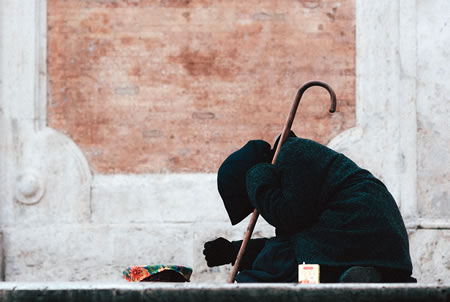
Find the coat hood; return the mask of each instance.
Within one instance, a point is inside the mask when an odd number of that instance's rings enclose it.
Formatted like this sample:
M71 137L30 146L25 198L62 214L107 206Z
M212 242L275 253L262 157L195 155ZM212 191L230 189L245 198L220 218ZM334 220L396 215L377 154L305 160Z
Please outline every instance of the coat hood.
M262 140L250 140L245 146L231 154L221 165L218 171L218 179L217 177L218 190L230 219L232 225L239 223L255 209L250 202L247 192L246 185L246 175L248 170L255 165L264 162L269 162L271 158L270 144Z

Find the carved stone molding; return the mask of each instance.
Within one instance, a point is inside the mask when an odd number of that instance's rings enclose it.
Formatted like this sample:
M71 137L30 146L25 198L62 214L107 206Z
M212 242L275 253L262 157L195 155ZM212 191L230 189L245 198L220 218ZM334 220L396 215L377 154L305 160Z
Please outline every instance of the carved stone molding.
M0 219L2 225L12 225L21 220L22 224L89 221L90 215L90 185L92 176L85 158L77 146L66 136L46 127L47 93L47 76L46 72L47 56L46 50L47 16L47 4L45 0L22 1L6 0L0 2L0 76L1 80L0 93L0 160L1 180L0 189L2 193Z
M18 202L22 203L26 205L33 205L39 202L43 196L45 192L45 182L40 174L36 171L32 170L28 170L21 173L17 176L16 181L16 185L15 196Z

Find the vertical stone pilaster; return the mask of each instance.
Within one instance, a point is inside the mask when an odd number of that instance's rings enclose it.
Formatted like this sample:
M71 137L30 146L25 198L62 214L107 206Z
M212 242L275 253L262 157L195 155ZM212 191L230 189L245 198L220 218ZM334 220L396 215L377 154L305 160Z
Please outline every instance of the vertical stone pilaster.
M1 178L0 189L2 193L0 201L0 226L17 225L17 221L21 221L21 225L46 224L54 222L85 221L89 218L90 210L89 206L91 173L82 153L73 142L64 135L47 127L47 38L47 0L35 0L23 2L10 0L0 1L0 31L0 76L1 80L0 93L0 163Z
M417 93L416 89L417 77L417 34L416 30L417 16L416 1L400 0L399 7L399 60L400 76L398 101L399 103L398 126L399 132L399 152L398 159L400 163L399 167L398 182L400 186L399 191L401 201L400 208L405 218L414 220L418 218L417 189L417 110L416 103Z
M4 233L0 232L0 281L5 281L5 260L3 240L3 234Z
M361 0L356 2L356 47L357 59L356 110L357 124L355 128L345 131L336 137L329 145L334 148L346 153L362 166L366 167L383 180L397 201L405 220L415 221L417 217L416 183L417 179L416 138L417 129L416 120L416 34L415 30L416 20L416 12L415 1L367 1Z

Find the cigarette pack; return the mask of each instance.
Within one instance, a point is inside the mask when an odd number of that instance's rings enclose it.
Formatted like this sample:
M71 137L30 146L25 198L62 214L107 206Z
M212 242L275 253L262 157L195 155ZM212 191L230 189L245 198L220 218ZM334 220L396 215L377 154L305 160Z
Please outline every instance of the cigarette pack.
M320 283L320 266L317 264L306 264L304 263L299 265L298 272L298 283L307 284L316 284Z

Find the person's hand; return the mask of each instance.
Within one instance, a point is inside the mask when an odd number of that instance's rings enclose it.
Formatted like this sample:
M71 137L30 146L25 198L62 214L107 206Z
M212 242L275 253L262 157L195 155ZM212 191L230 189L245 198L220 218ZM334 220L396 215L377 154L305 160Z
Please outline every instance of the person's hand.
M218 266L231 263L234 264L237 254L231 242L221 237L211 241L209 241L204 244L204 248L203 253L208 266L211 267Z
M272 149L271 149L269 157L270 159L270 161L272 161L274 156L279 143L280 137L281 139L281 133L277 138ZM295 134L292 130L290 130L287 138L285 139L292 137L298 137Z

